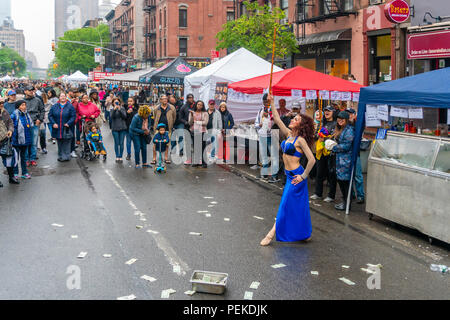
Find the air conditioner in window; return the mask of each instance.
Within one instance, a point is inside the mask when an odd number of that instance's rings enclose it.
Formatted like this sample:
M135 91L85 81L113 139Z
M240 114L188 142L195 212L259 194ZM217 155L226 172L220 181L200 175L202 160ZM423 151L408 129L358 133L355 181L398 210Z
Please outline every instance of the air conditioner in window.
M283 25L289 24L287 23L289 22L287 18L280 20L280 24Z
M186 57L186 53L180 53L179 55L182 57Z
M370 0L369 3L371 5L377 5L383 3L383 0Z

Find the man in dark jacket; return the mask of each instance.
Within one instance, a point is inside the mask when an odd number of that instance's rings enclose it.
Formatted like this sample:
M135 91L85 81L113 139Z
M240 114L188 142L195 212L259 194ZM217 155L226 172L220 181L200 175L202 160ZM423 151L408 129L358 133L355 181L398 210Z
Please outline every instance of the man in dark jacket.
M25 99L27 106L27 111L35 125L31 128L32 138L31 145L28 150L26 155L27 165L37 166L36 159L37 161L37 145L38 141L39 129L41 124L44 120L45 112L45 107L42 101L34 95L34 88L31 86L25 88Z
M189 119L189 115L191 110L194 110L194 103L195 105L194 97L192 94L188 94L187 97L187 101L184 106L180 109L179 121L183 124L185 129L189 128L189 122L188 124Z

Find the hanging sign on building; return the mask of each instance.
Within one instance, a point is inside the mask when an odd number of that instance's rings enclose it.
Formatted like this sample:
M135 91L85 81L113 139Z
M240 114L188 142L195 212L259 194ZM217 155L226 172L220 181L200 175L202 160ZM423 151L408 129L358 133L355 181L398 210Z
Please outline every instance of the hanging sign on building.
M401 23L405 22L409 19L410 15L410 9L409 4L402 0L395 0L390 2L385 5L385 12L386 18L390 21L394 23Z

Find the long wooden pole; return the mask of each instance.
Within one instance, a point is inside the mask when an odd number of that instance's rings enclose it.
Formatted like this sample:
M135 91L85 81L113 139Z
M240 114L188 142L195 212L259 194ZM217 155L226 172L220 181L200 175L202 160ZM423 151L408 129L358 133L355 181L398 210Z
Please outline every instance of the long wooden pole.
M271 72L270 77L269 94L272 95L272 84L273 78L274 60L275 55L276 41L276 35L277 29L275 25L274 28L273 44L272 55Z

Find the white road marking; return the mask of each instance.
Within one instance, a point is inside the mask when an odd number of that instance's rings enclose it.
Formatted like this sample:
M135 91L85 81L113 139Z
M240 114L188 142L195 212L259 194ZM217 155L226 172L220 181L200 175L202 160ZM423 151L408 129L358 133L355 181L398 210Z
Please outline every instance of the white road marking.
M157 245L159 249L163 251L165 256L169 263L173 266L177 265L181 266L181 273L183 276L186 275L186 272L191 270L187 263L182 260L175 251L164 236L163 237L160 233L156 234L151 233L151 234ZM129 206L136 212L141 212L115 178L109 170L103 169L113 183L119 190L120 192L128 202Z

